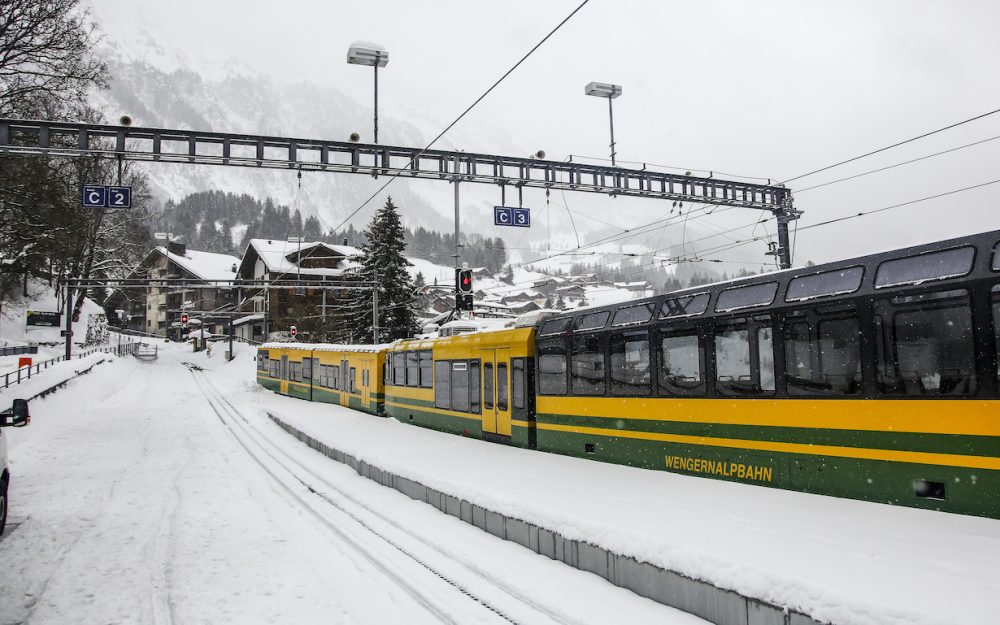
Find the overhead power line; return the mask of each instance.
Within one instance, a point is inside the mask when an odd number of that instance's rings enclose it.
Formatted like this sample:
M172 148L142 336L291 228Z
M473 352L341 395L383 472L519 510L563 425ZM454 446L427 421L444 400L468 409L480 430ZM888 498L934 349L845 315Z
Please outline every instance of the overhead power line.
M511 67L453 121L422 149L410 159L410 164L403 168L404 171L417 160L425 151L429 149L486 97L568 21L590 1L584 0L580 4ZM401 174L395 173L374 193L332 230L333 233L343 226L391 184Z
M854 179L906 165L935 157L1000 139L1000 134L992 137L920 157L850 176L808 187L799 189L795 192L798 194L811 190Z
M821 168L793 177L783 181L784 184L849 163L874 155L935 134L975 121L1000 112L1000 109L996 109L959 122L957 122L949 125L894 144L877 149Z

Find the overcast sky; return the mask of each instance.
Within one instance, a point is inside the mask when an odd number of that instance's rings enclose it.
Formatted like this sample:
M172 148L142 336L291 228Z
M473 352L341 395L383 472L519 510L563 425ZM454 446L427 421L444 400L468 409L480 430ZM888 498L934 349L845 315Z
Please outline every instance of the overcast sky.
M778 181L999 108L1000 4L994 1L874 2L592 0L448 135L447 147L526 156L542 148L551 159L609 157L607 102L583 95L584 85L595 80L623 85L623 95L613 102L619 165L631 161ZM391 60L380 76L380 116L410 120L430 136L436 134L580 3L576 0L486 2L397 0L374 2L175 0L168 2L90 0L95 15L112 39L129 41L148 33L161 47L183 53L194 69L218 74L235 61L281 80L300 79L336 87L371 109L371 70L346 64L345 51L354 40L374 41L388 48ZM795 206L804 212L796 242L796 263L836 259L903 245L1000 228L1000 183L826 227L806 227L820 222L1000 179L1000 139L877 174L795 194ZM1000 113L868 159L789 183L793 191L1000 135ZM628 229L663 215L667 207L656 201L566 196L568 205ZM751 224L761 215L752 211L732 210L712 215L705 227L721 231ZM760 260L764 245L759 243L729 255ZM538 191L524 202L536 208L545 200ZM743 239L754 230L749 226L727 236ZM706 249L729 241L726 237L705 243ZM380 132L383 144L395 141Z

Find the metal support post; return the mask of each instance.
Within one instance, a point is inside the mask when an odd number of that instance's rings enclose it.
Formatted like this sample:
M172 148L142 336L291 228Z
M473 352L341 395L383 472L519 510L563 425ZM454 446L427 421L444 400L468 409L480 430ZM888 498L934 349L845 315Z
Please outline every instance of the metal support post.
M616 165L616 156L614 135L613 122L613 116L612 97L608 96L609 108L610 132L611 163L614 168Z
M234 331L233 318L231 315L229 318L229 361L233 360L234 356L233 347L234 349Z
M72 355L72 299L70 286L67 282L65 289L65 332L66 336L65 353L66 360L70 360Z
M785 206L774 211L777 222L778 246L776 253L779 263L779 269L787 269L791 267L791 251L788 225L790 222L798 219L801 213L790 206Z
M378 66L379 54L376 54L376 61L374 65L374 143L378 145ZM377 156L376 158L376 166L377 164Z
M376 283L373 287L373 345L379 344L379 331L378 308L378 286Z
M456 269L461 266L460 259L459 239L460 235L460 219L459 196L459 178L457 176L459 165L456 159L455 163L456 175L454 181L455 196L454 209L455 214L454 219L454 245L455 249L454 256ZM458 298L460 297L457 282L455 286L456 308L455 313L456 319L461 317L461 313L458 308Z

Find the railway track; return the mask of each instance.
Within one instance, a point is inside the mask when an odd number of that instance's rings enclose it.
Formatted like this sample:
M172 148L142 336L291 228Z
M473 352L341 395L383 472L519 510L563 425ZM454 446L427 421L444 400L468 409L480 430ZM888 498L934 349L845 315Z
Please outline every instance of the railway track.
M480 613L477 622L519 625L583 625L584 621L569 619L521 592L504 579L499 578L484 566L462 556L452 547L413 533L413 529L361 500L319 473L276 443L224 396L199 366L182 362L190 371L199 389L220 421L249 455L301 509L317 519L326 531L362 557L427 611L437 621L456 625L468 623L470 610Z

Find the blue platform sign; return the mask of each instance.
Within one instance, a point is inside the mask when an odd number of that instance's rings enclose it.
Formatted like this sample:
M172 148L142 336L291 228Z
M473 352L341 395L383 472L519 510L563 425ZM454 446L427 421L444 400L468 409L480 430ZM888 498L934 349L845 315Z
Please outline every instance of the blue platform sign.
M500 206L494 206L494 224L500 226L508 226L512 225L512 209Z
M530 227L530 209L526 208L512 208L513 220L513 225L519 227Z
M89 185L83 185L81 192L81 205L86 208L97 208L101 207L114 208L131 208L131 187L123 186Z
M530 227L530 209L526 208L516 208L512 207L494 206L494 224L500 226Z
M131 193L132 189L129 187L112 186L108 188L108 202L107 206L110 208L131 208Z
M82 206L88 208L105 207L107 200L107 188L99 185L83 185L81 195L81 202Z

